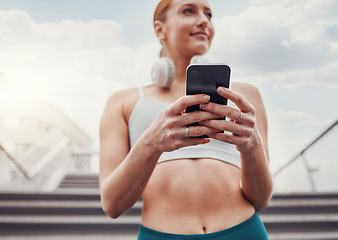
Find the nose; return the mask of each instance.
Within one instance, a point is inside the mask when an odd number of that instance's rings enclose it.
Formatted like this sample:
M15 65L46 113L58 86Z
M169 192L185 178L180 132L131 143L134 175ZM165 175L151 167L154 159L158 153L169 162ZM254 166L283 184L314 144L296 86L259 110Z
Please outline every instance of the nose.
M206 16L204 12L202 12L201 14L200 12L197 23L198 26L207 27L209 22L210 22L209 18Z

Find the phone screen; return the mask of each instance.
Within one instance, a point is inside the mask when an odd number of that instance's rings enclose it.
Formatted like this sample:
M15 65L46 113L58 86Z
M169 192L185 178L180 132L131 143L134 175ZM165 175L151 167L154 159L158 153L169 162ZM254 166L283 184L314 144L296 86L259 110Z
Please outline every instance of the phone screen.
M227 99L221 96L217 93L217 89L220 85L229 89L230 77L231 72L230 67L224 64L218 64L214 65L208 64L204 65L202 64L188 65L187 72L186 95L202 94L206 94L210 96L210 102L226 105L227 103ZM195 105L187 108L185 112L190 112L200 110L199 105Z
M229 66L222 64L213 65L209 64L205 65L199 64L194 65L189 65L187 69L187 73L186 94L189 95L202 94L206 94L210 96L210 102L226 105L228 100L217 93L217 88L221 86L229 88L230 79L230 75L231 71ZM186 110L187 113L195 111L201 111L198 104L193 106L189 106ZM209 136L203 135L198 138L206 138ZM189 126L194 126L198 125L198 123L194 123Z

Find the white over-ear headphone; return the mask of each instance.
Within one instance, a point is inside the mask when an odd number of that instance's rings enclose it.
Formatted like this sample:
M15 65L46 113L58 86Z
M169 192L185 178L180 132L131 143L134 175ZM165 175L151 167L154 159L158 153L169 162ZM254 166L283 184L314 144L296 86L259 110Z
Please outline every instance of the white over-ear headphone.
M152 82L158 86L164 88L169 88L171 85L174 79L175 73L175 66L173 62L170 58L166 57L162 57L157 61L155 62L151 71L151 76ZM197 55L192 57L190 63L193 64L204 63L208 63L209 61L205 58L201 56Z
M157 61L155 62L152 68L151 75L152 82L158 86L164 88L169 88L171 85L173 81L175 74L175 67L173 62L170 58L166 57L162 57Z

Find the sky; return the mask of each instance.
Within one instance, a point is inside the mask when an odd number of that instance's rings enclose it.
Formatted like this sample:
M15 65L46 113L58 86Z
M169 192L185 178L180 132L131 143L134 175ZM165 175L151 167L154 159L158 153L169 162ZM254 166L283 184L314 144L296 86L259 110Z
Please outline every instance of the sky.
M139 1L135 0L114 1L108 0L10 0L0 0L0 101L35 99L48 102L57 106L94 139L93 149L98 149L98 133L99 123L107 98L113 93L122 89L149 84L151 67L158 58L160 45L153 31L152 22L153 13L158 2L154 0ZM215 35L211 49L206 55L210 62L227 63L232 70L231 82L249 82L258 88L262 96L268 116L269 132L269 152L272 171L298 153L338 118L338 0L210 0L215 30Z

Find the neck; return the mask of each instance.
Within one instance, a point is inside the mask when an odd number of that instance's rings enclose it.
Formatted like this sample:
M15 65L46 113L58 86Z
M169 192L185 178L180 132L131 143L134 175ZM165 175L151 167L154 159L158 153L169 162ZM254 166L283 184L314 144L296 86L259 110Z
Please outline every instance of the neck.
M174 82L179 83L184 83L185 86L186 80L186 69L190 63L190 57L182 58L184 57L170 57L174 63L175 67L175 75Z

